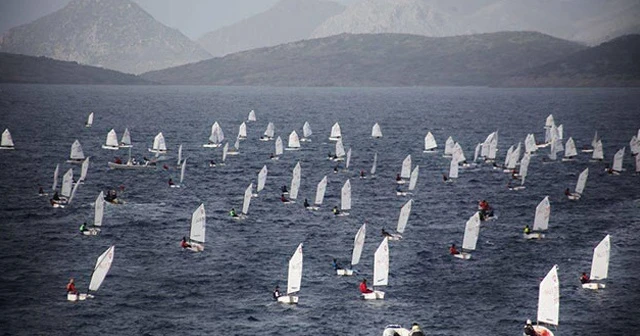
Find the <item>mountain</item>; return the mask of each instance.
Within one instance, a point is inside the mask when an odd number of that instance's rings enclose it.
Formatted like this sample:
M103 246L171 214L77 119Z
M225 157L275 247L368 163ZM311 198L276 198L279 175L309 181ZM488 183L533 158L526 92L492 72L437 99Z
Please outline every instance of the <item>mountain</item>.
M79 65L75 62L61 61L48 58L5 53L0 53L0 82L7 83L30 83L53 84L148 84L150 83L136 76L96 67Z
M170 84L221 85L321 86L415 86L458 85L489 85L506 77L515 72L537 67L586 48L580 44L533 32L503 32L498 33L436 38L402 34L369 34L357 35L345 34L319 39L300 41L273 47L257 49L163 70L142 74L143 78L154 82Z
M522 71L505 82L505 85L516 86L545 86L549 87L558 86L640 86L640 35L626 35L597 46L571 54L556 61Z
M276 5L264 12L248 18L232 25L222 28L206 34L199 39L198 43L208 51L211 55L220 56L240 51L269 46L305 39L309 37L314 29L327 19L343 11L345 7L337 3L324 0L281 0Z
M73 61L85 64L103 67L129 73L139 73L193 62L211 57L208 53L177 30L164 26L130 0L73 0L62 9L28 24L11 29L0 38L0 51L19 54L50 57L55 59Z

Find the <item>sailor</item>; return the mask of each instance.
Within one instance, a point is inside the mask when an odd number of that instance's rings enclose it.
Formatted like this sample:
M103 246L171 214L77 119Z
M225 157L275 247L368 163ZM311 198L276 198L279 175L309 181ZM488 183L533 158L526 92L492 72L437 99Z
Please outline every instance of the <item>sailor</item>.
M234 208L233 208L229 211L229 215L232 217L237 217L237 214Z
M187 242L186 237L183 236L182 240L181 241L180 246L184 249L189 248L192 246Z
M400 185L396 185L396 188L395 189L397 193L402 193L402 189L401 189Z
M280 289L279 291L279 286L276 286L272 294L273 294L273 298L277 300L278 297L281 296Z
M149 159L145 156L143 156L143 160L145 163L149 162Z
M216 165L215 161L214 160L210 160L209 166L211 167L215 167Z
M570 189L568 188L566 188L564 192L565 196L570 196L571 194Z
M168 170L169 168L166 163L165 165L164 163L163 168L164 170Z
M337 174L338 172L338 168L336 165L333 170L334 174Z
M423 332L418 324L419 323L413 323L410 331L409 336L425 336L424 332Z
M365 172L366 171L362 170L360 172L360 178L365 178Z
M60 199L60 198L57 191L55 193L54 191L53 200L55 201L59 201Z
M527 235L531 233L531 230L529 226L527 225L529 224L525 225L524 230L524 234L528 234Z
M449 249L450 254L453 255L459 254L459 252L456 248L455 244L452 244Z
M286 203L290 201L285 197L284 193L282 194L281 195L281 202Z
M80 232L88 231L87 226L86 228L87 223L85 221L80 227L80 229L79 227Z
M399 175L401 174L397 174L396 179L397 182L402 180L401 176Z
M284 193L288 193L288 190L286 185L284 185L281 187L281 191L284 195Z
M172 179L171 177L168 181L168 185L171 186L175 185L175 184Z
M372 293L373 291L367 287L367 282L365 277L360 284L359 287L360 292L364 294L368 293Z
M342 269L342 268L337 261L337 260L338 259L334 258L333 257L332 266L334 269L335 270Z
M446 174L443 173L442 175L444 183L445 182L449 181L448 180L448 176L447 178Z
M332 211L334 215L338 215L340 212L340 211L337 206L334 206L332 210Z
M274 153L271 153L270 155L270 159L274 159L275 157Z
M39 195L44 195L45 193L41 185L39 188Z
M66 289L68 293L73 294L77 294L77 291L74 283L74 279L72 278L71 278L66 286Z
M114 162L114 163L118 164L122 164L122 161L120 157L115 157Z
M586 273L583 272L580 278L580 282L583 284L588 283L590 282L590 278L589 277Z
M309 204L307 199L305 197L304 204L305 209L306 208L310 206L310 204Z
M528 319L524 327L523 333L528 336L536 336L538 335L534 328L533 327L530 319Z
M392 237L392 235L383 228L382 227L381 233L383 237Z

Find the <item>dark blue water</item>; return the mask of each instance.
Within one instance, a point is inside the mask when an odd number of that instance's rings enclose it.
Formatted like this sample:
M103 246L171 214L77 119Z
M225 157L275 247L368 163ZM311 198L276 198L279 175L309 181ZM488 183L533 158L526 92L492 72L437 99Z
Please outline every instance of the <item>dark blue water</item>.
M450 162L439 154L422 154L423 138L430 129L441 146L449 135L461 143L467 155L491 132L499 129L499 158L531 131L542 141L545 117L551 112L580 148L590 142L596 129L603 139L606 162L610 162L616 150L627 145L640 126L640 89L499 89L473 88L331 89L2 85L0 95L0 128L10 128L17 150L0 152L0 331L5 334L88 335L380 335L386 324L419 322L429 335L518 335L526 318L536 319L538 283L554 264L558 264L561 284L560 325L556 335L633 335L640 327L640 245L637 232L640 227L640 176L633 175L633 159L627 154L622 176L604 175L604 163L589 163L587 154L581 154L576 162L541 164L542 154L532 158L525 191L506 190L507 175L487 167L461 171L458 182L446 186L440 181ZM356 289L363 276L371 279L374 252L380 242L380 228L394 229L401 206L409 199L396 196L394 178L407 154L420 166L420 178L404 240L390 245L390 278L385 301L364 302ZM116 153L99 148L111 127L121 135L126 126L131 132L135 157L146 155L156 133L163 131L172 157L181 143L189 160L183 189L169 189L166 180L180 176L171 158L169 171L109 171L106 164ZM85 185L81 186L70 209L51 209L46 198L37 196L38 185L50 188L55 164L61 163L61 176L70 165L64 163L74 139L79 139L92 162ZM449 243L461 243L465 221L474 213L478 199L488 199L500 218L482 226L478 247L471 261L456 260L447 255ZM249 138L241 144L241 155L228 158L225 167L208 168L207 161L220 158L221 150L203 148L214 120L219 122L230 139L252 108L257 112L258 122L248 124ZM66 302L65 283L73 276L80 288L86 288L97 256L112 244L116 246L114 265L94 300L77 303ZM608 288L597 292L580 289L578 274L589 271L593 248L607 233L613 236ZM286 288L287 262L299 243L304 242L304 267L299 306L274 304L270 292L276 284ZM315 135L299 152L286 151L278 163L268 159L274 143L257 141L270 120L283 140L309 120ZM102 235L87 238L78 234L78 225L93 217L93 203L99 191L124 185L126 205L106 207ZM188 233L191 214L203 201L207 212L207 241L204 253L182 252L177 242ZM347 264L355 232L365 220L369 225L358 277L337 277L329 264L334 256ZM340 121L346 147L354 149L350 171L333 174L334 164L324 159L334 146L326 141L332 124ZM269 170L266 189L252 201L248 219L239 223L226 217L230 207L241 208L243 191L265 163ZM549 194L552 208L548 239L524 242L520 237L523 226L532 222L537 203ZM302 185L297 205L279 203L279 186L289 183L296 160L302 164ZM353 204L350 216L334 218L329 209L339 203L340 186L351 177ZM300 205L305 197L314 200L316 184L326 174L330 180L322 212L308 212ZM564 188L573 188L578 175L587 166L591 170L583 199L571 203L563 197ZM378 179L357 179L359 169L370 170L374 152L378 152ZM377 141L370 138L371 126L378 121L385 136ZM83 126L90 110L96 114L93 128Z

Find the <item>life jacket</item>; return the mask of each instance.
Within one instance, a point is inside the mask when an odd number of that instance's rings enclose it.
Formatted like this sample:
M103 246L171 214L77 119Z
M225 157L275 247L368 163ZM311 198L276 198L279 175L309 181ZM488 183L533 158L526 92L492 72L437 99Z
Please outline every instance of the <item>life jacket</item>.
M76 292L76 289L74 284L72 283L68 283L70 284L67 284L66 288L68 292Z

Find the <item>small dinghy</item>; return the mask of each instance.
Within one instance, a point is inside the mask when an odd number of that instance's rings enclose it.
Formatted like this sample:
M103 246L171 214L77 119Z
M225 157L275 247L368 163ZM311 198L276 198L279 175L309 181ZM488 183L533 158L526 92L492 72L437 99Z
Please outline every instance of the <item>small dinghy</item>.
M569 193L566 197L570 200L579 200L581 197L585 187L589 172L589 168L585 168L580 174L576 184L575 190L573 193Z
M202 145L204 146L202 147L209 148L216 148L221 146L223 141L224 141L224 133L221 128L218 122L217 121L212 125L211 129L211 133L207 143Z
M257 121L256 114L254 110L251 110L248 115L247 121L252 122L253 122Z
M341 190L341 205L340 210L333 214L337 216L348 216L349 214L348 210L351 210L351 187L350 180L347 180L344 184Z
M610 235L607 235L594 249L589 282L581 284L584 289L605 289L605 284L601 282L607 279L608 275L608 271L610 254Z
M306 120L303 126L303 137L299 140L302 142L311 142L310 136L313 134L309 123Z
M542 324L557 326L559 321L559 313L560 295L559 280L557 272L557 265L554 265L541 282L539 288L538 308L537 315L537 324L532 328L536 331L537 335L544 336L554 336L554 333L544 325L539 325Z
M119 147L122 148L128 148L132 147L131 137L130 135L130 131L126 128L120 141Z
M371 137L377 139L382 137L381 126L377 123L375 123L372 128Z
M289 260L288 273L287 290L287 294L277 297L277 301L281 303L290 304L297 304L299 299L296 293L300 291L301 287L302 272L303 262L303 253L302 249L303 245L301 242L296 249L293 255Z
M154 141L152 146L153 147L148 149L148 151L153 153L160 154L165 154L167 151L166 142L165 144L165 139L162 132L160 132L154 137Z
M403 238L402 234L403 234L407 224L411 211L413 200L411 199L405 203L401 209L400 212L397 224L396 233L386 237L390 240L393 241L399 240Z
M536 209L532 231L533 232L528 233L524 233L523 236L526 239L541 239L545 237L543 231L547 230L549 222L550 216L550 206L549 197L547 196L537 205Z
M113 262L115 246L112 246L99 256L92 274L89 289L90 292L97 292L107 275ZM86 300L88 298L94 298L94 295L85 293L83 294L77 293L73 293L69 292L67 295L67 300L73 302Z
M424 140L424 148L423 153L436 153L437 151L437 144L435 139L432 133L429 131L425 137Z
M322 205L324 197L326 191L327 181L327 176L324 176L322 180L317 184L317 188L315 197L314 204L313 206L308 206L307 209L315 211L319 210L321 205Z
M363 247L365 241L366 231L366 223L364 223L357 232L354 239L354 245L352 253L351 264L349 268L340 269L336 269L337 275L344 276L351 276L358 272L353 267L358 264L362 253Z
M102 146L103 149L116 150L120 148L118 143L117 136L117 135L114 129L112 129L108 132L107 137L105 142Z
M239 129L237 139L241 140L245 140L247 137L247 127L245 122L243 122L239 127Z
M85 126L87 128L93 127L92 126L94 119L94 112L91 112L88 116Z
M67 160L67 163L81 164L85 159L85 155L84 155L82 147L79 141L76 139L72 145L71 148L69 160Z
M13 140L11 135L8 129L5 129L2 135L0 142L0 149L15 149Z
M206 214L203 202L193 213L192 216L190 228L189 245L188 249L194 252L202 252L204 249L204 245L206 238Z
M332 126L331 133L329 139L331 141L338 141L340 138L341 140L341 130L340 126L338 122L337 122Z
M186 168L187 159L185 159L182 163L180 172L180 176L179 183L177 184L170 184L170 187L173 188L180 188L183 186L183 182Z
M275 128L273 123L271 122L269 122L265 131L263 135L260 139L262 141L268 141L273 140L275 132Z
M380 290L376 290L375 287L384 286L388 286L389 264L389 254L388 239L386 236L378 247L374 256L374 260L373 283L372 282L373 290L369 293L362 293L362 297L366 300L381 300L385 298L385 292Z
M300 141L297 133L295 130L290 133L288 141L288 145L286 149L287 150L300 150Z
M258 174L257 185L255 194L252 194L252 197L258 197L259 192L264 189L265 184L267 178L268 170L266 165L265 164Z
M94 217L93 226L81 232L83 235L94 236L100 234L103 219L104 211L104 193L101 191L96 200L94 206Z
M462 250L457 254L453 254L454 257L465 260L471 259L471 251L474 251L476 249L477 241L479 236L480 228L480 216L478 211L472 216L470 217L465 226L465 230L463 239Z
M252 196L253 184L252 182L245 190L243 198L243 202L242 211L241 213L234 216L231 218L238 220L243 220L247 218L248 216L248 212Z

